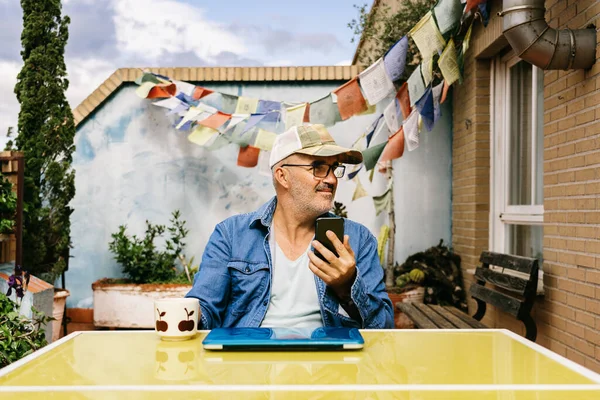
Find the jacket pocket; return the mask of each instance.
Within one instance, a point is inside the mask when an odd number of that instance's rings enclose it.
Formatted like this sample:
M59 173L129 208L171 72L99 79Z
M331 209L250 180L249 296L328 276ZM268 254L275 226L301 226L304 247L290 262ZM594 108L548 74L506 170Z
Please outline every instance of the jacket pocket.
M261 298L263 295L269 280L269 266L267 262L262 263L239 261L232 261L228 263L228 268L231 278L229 312L234 315L238 315L243 314L257 307Z

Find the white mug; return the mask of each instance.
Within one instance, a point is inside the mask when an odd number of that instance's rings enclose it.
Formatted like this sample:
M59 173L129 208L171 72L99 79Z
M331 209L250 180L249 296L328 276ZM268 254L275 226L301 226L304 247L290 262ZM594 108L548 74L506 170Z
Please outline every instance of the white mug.
M192 298L165 298L154 300L155 328L156 333L164 340L173 341L186 340L191 338L196 335L200 311L198 299Z

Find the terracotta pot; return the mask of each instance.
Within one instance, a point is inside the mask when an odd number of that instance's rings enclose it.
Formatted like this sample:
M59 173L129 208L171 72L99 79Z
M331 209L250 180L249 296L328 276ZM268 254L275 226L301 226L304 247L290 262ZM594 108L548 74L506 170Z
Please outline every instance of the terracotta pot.
M54 319L52 322L52 340L53 342L60 338L61 336L62 321L64 316L64 311L66 300L70 294L69 290L56 288L54 290L53 315Z
M421 286L414 289L410 290L400 293L388 292L388 296L392 302L394 309L394 313L395 329L410 329L414 328L414 323L406 316L400 311L395 307L396 303L402 302L407 303L418 302L422 303L424 298L425 288Z

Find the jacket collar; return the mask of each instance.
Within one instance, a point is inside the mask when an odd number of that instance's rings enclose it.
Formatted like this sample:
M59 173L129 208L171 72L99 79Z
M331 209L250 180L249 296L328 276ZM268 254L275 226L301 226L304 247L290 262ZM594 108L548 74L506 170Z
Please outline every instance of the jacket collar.
M277 203L277 198L278 197L274 196L266 203L253 213L249 227L256 226L259 222L264 227L268 228L271 224Z

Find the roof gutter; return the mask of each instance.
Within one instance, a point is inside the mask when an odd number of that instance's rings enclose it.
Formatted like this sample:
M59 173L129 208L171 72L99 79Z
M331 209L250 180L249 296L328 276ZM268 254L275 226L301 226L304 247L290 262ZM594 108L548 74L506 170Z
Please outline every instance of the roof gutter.
M544 70L550 70L587 69L592 67L596 60L596 32L594 28L573 30L569 29L558 30L550 28L545 18L544 0L503 0L503 10L497 14L503 18L503 33L513 49L520 58Z

